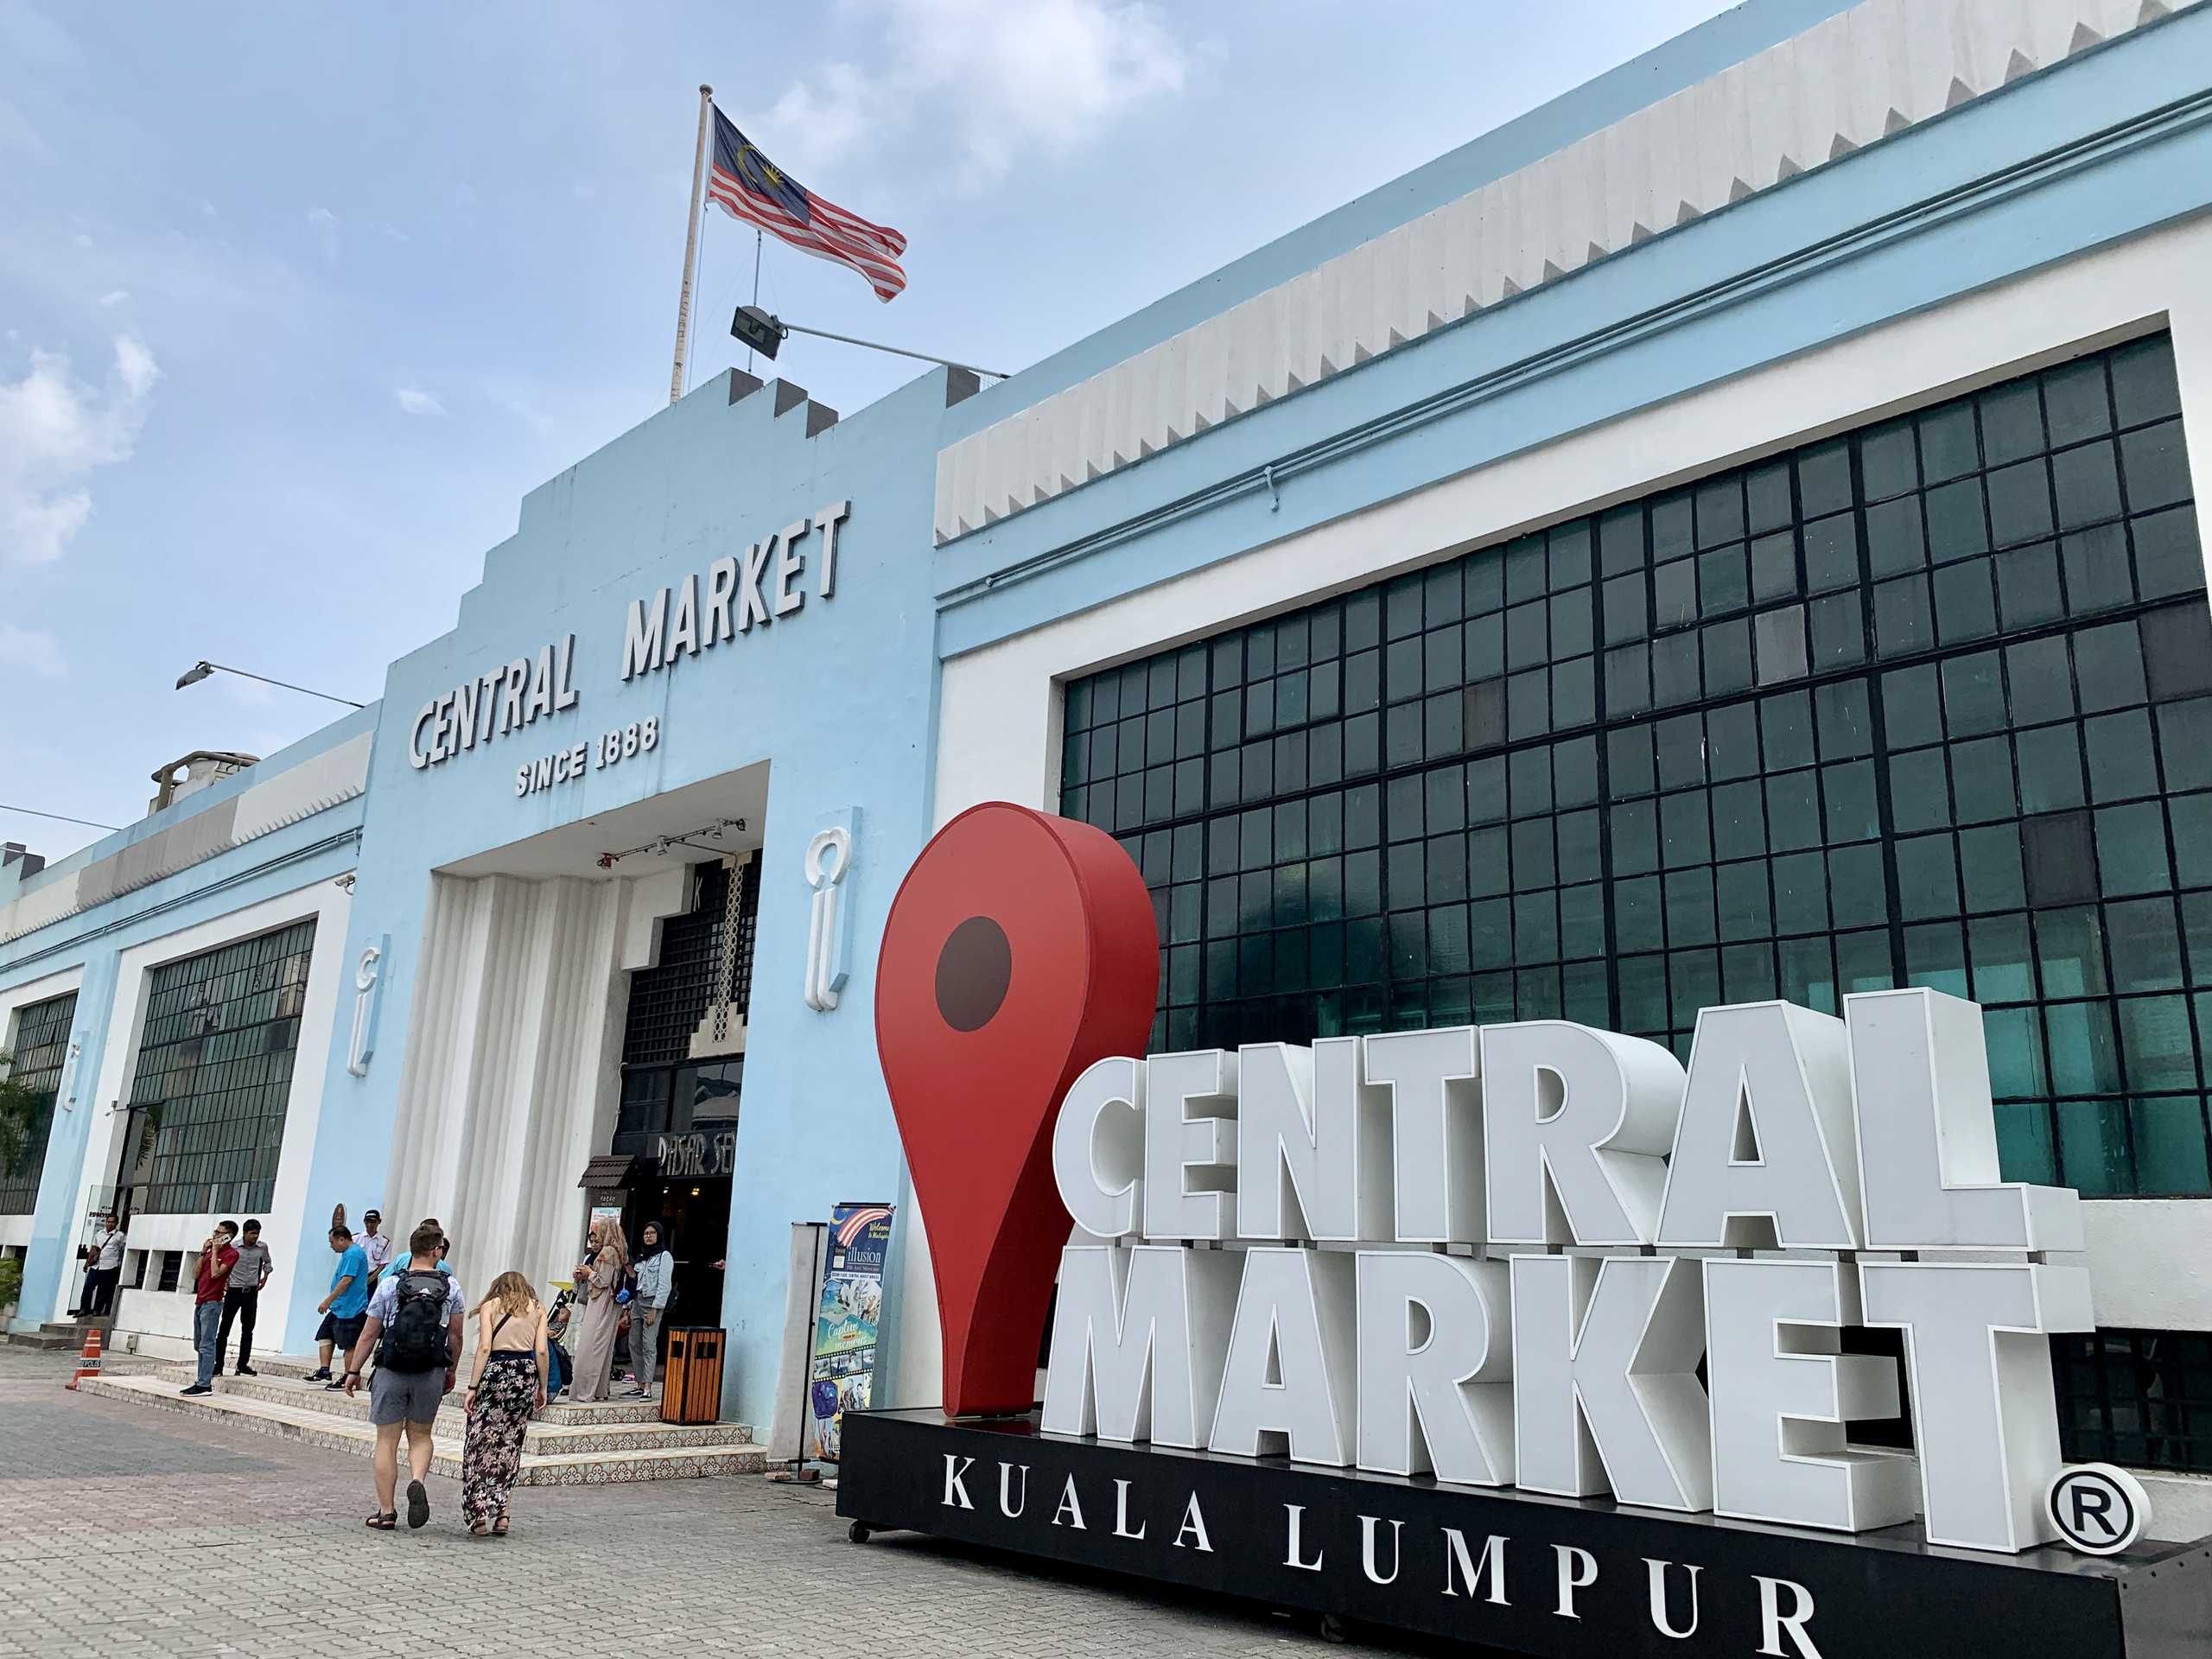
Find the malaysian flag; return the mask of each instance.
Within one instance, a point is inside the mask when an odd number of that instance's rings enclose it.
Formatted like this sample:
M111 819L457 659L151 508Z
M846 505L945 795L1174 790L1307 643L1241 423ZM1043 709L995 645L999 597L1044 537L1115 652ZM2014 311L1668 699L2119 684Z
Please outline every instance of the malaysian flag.
M906 288L906 276L897 259L907 245L900 232L869 222L809 192L771 163L717 108L715 111L714 158L705 194L731 217L751 224L814 256L848 266L866 277L880 300L888 302Z

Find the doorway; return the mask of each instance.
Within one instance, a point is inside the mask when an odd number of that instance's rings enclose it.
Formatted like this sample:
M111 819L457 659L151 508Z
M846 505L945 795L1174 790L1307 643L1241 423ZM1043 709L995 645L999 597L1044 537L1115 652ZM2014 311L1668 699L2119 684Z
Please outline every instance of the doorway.
M642 1174L633 1184L625 1219L626 1237L640 1240L645 1224L658 1222L675 1261L671 1300L660 1322L663 1332L676 1325L720 1325L724 1273L714 1265L723 1258L728 1239L732 1184L728 1175L658 1178Z

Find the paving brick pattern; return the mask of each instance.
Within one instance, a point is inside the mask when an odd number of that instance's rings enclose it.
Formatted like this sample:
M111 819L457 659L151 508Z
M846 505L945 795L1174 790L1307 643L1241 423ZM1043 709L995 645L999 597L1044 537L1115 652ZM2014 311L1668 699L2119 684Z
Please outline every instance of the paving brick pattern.
M519 1491L511 1540L476 1541L459 1527L457 1484L433 1477L433 1521L419 1534L369 1535L359 1522L372 1503L366 1465L356 1456L126 1402L64 1393L72 1357L0 1351L0 1659L164 1658L322 1659L333 1654L486 1656L674 1655L682 1659L817 1659L825 1651L859 1650L909 1659L1217 1659L1217 1656L1444 1652L1433 1647L1325 1645L1311 1625L1232 1604L1132 1591L1102 1580L1052 1577L906 1534L853 1547L826 1494L775 1487L754 1477Z

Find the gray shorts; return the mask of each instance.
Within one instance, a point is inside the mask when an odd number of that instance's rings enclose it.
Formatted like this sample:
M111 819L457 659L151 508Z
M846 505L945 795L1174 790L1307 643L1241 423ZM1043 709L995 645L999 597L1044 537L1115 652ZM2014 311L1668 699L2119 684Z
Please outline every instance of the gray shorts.
M445 1392L447 1372L443 1367L423 1373L400 1373L381 1366L372 1374L369 1421L375 1427L402 1423L429 1424L435 1420Z

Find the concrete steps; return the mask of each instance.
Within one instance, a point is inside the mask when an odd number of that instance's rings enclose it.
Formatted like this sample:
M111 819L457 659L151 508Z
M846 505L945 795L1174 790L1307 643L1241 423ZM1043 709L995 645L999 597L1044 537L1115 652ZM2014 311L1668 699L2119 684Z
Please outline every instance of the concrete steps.
M340 1392L328 1391L323 1383L307 1382L315 1363L303 1358L271 1356L259 1360L253 1377L219 1376L214 1382L219 1392L272 1400L276 1402L365 1416L367 1395L364 1387L351 1402ZM644 1402L620 1398L600 1402L582 1403L564 1400L550 1402L531 1427L589 1425L601 1427L648 1424L657 1427L673 1427L661 1423L658 1396ZM454 1434L462 1428L459 1389L448 1398L440 1415L442 1428L448 1417ZM164 1368L175 1373L180 1387L194 1379L192 1366L170 1363ZM726 1435L728 1426L709 1426Z
M10 1333L5 1339L11 1345L49 1351L80 1350L86 1331L96 1328L102 1332L104 1348L115 1323L111 1315L61 1322L45 1322L35 1332Z
M606 1406L553 1405L525 1430L524 1452L593 1452L719 1446L729 1443L734 1431L726 1425L679 1426L661 1423L656 1405L627 1402ZM365 1386L350 1399L341 1392L330 1392L323 1384L285 1378L226 1376L216 1380L217 1397L243 1402L254 1401L366 1423L369 1395ZM466 1426L458 1389L442 1407L437 1421L438 1432L459 1440ZM191 1367L167 1367L158 1375L180 1388L194 1379Z
M676 1478L760 1472L766 1454L745 1425L683 1427L659 1423L656 1408L632 1402L554 1407L526 1429L519 1485L550 1485ZM80 1382L79 1390L366 1456L374 1445L375 1430L368 1422L365 1389L352 1399L299 1379L311 1363L273 1358L257 1366L257 1378L222 1377L214 1395L185 1397L178 1390L193 1378L188 1367L108 1375ZM456 1403L442 1410L435 1431L434 1472L459 1478L465 1425Z

